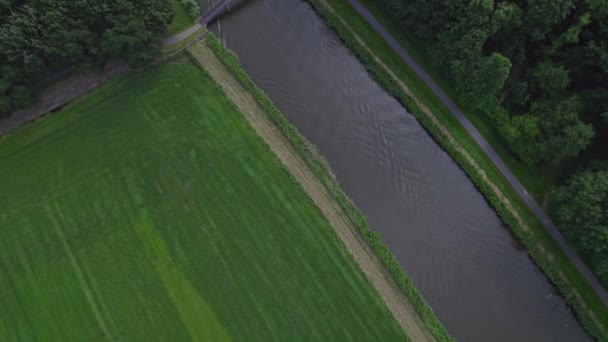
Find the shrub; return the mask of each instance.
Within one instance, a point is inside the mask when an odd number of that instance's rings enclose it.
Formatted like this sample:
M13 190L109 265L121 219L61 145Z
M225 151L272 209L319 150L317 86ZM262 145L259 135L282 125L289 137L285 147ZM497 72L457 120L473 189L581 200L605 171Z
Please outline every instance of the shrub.
M200 8L198 3L194 0L180 0L180 1L182 5L188 13L191 18L196 18L200 16Z

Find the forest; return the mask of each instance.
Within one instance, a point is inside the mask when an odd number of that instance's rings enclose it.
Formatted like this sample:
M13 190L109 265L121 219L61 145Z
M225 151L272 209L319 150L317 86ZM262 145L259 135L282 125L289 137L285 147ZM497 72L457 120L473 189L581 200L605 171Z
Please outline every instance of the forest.
M169 0L0 0L0 117L30 104L37 86L44 78L67 66L76 72L82 72L101 67L110 59L120 58L134 65L140 65L150 62L160 51L159 39L165 32L173 17L173 10Z
M604 282L608 285L608 170L606 145L608 141L608 2L603 0L387 0L381 2L386 13L422 47L425 57L437 68L443 71L455 85L459 103L467 110L483 117L491 124L514 155L525 164L540 169L548 165L558 166L566 162L575 163L577 167L574 173L552 192L552 215L572 245L584 256Z

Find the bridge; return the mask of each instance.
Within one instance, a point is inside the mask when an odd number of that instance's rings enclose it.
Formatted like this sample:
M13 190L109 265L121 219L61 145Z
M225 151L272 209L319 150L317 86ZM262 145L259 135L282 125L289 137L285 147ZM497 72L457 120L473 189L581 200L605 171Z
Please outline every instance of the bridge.
M244 0L220 0L210 8L202 17L200 24L203 26L205 26L218 17L234 8Z

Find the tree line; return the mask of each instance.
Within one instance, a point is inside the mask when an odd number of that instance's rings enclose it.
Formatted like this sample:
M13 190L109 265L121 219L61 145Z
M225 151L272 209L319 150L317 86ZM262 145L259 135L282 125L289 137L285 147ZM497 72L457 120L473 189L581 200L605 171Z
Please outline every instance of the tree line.
M132 64L137 65L148 63L160 52L159 40L172 20L174 12L169 1L164 0L0 0L0 116L8 114L31 103L33 92L37 84L50 73L68 65L74 70L80 72L102 67L109 59L120 58Z
M421 45L432 64L445 72L454 82L459 100L468 110L486 116L511 150L521 161L532 166L559 164L567 158L577 157L597 139L606 139L608 131L608 2L601 0L386 0L380 2L389 16ZM556 217L564 233L591 263L597 273L608 279L608 169L605 165L593 163L575 174L568 182L555 192Z

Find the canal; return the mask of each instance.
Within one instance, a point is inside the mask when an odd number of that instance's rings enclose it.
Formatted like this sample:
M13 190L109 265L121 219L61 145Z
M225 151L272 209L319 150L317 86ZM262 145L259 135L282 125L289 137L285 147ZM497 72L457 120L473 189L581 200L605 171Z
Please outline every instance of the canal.
M315 144L334 170L342 187L367 217L371 228L378 231L446 327L459 341L576 341L588 339L580 325L552 286L505 227L468 178L449 157L431 138L410 113L375 83L353 54L327 26L308 3L301 0L252 0L209 26L237 55L255 82L266 91L279 108L302 133Z

